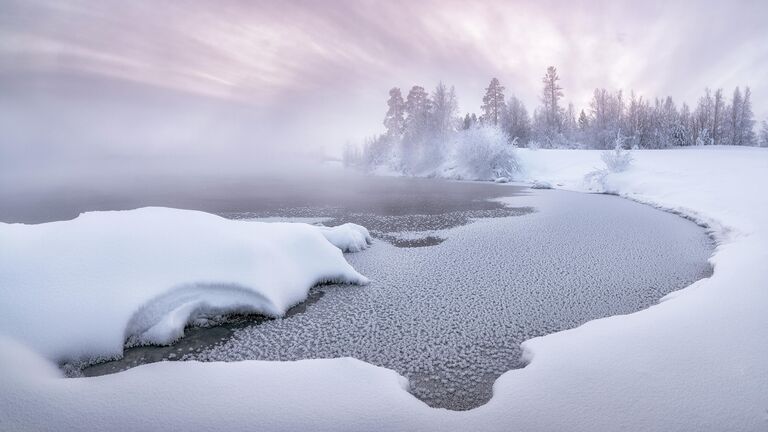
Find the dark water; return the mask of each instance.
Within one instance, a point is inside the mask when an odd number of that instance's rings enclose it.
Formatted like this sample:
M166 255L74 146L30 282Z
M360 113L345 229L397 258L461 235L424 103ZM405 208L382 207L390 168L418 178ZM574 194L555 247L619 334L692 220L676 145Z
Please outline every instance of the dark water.
M552 191L534 191L518 186L419 179L334 176L307 181L250 180L170 187L161 182L147 190L128 188L105 201L85 192L63 205L47 203L32 220L75 215L79 210L161 205L205 210L233 218L320 218L329 225L352 221L369 227L378 240L369 250L345 256L355 268L373 280L369 286L326 285L314 288L309 300L283 319L269 320L259 317L239 317L215 327L188 330L186 337L172 347L140 347L128 349L123 360L93 365L82 372L87 375L99 375L158 360L236 361L245 359L288 360L350 356L398 371L410 379L412 393L432 406L461 410L480 406L490 398L494 379L509 369L522 367L519 344L526 339L574 327L595 318L634 312L654 304L661 297L711 273L707 259L713 247L704 230L689 221L617 197ZM488 200L506 196L508 205ZM21 217L20 205L13 217Z
M172 345L168 346L140 346L125 348L123 357L119 360L103 362L91 365L80 370L72 370L69 364L67 372L77 376L97 376L119 372L140 365L154 362L180 360L184 355L201 352L209 348L213 345L228 340L237 330L262 323L272 319L267 317L258 315L236 315L225 317L218 323L214 322L204 327L188 327L185 331L184 337ZM289 309L283 319L288 319L304 312L324 295L324 291L317 288L313 288L304 302Z
M413 179L363 176L331 170L327 172L289 177L264 177L256 176L233 179L228 177L186 178L147 176L108 178L104 177L44 183L35 187L22 187L8 182L0 186L0 222L13 222L36 223L70 219L85 211L131 209L148 206L159 206L199 210L237 218L261 216L294 216L375 215L383 217L412 216L409 220L398 220L410 227L433 226L434 221L423 221L425 216L441 215L448 224L466 223L467 211L479 213L505 211L502 205L486 200L497 197L513 195L519 191L518 187L485 183L438 181L427 179Z

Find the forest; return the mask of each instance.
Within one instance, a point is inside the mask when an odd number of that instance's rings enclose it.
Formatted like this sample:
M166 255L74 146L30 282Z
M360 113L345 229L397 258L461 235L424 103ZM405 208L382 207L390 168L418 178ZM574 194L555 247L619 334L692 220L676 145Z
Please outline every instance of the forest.
M343 157L345 165L370 170L394 171L410 175L480 178L489 176L476 171L492 171L494 176L511 175L515 169L515 163L509 149L516 147L587 149L660 149L676 147L713 145L768 146L768 123L762 122L759 134L755 132L755 121L750 87L736 87L728 99L722 89L706 89L693 108L683 102L679 107L671 97L648 99L631 91L628 96L621 90L595 89L588 108L577 110L572 102L565 105L563 88L556 68L550 65L542 79L540 102L531 115L524 103L513 94L506 98L506 89L496 77L491 80L483 95L479 113L459 114L456 90L440 82L430 94L421 86L413 86L404 99L401 88L390 89L383 123L385 130L382 134L366 139L362 145L346 145Z

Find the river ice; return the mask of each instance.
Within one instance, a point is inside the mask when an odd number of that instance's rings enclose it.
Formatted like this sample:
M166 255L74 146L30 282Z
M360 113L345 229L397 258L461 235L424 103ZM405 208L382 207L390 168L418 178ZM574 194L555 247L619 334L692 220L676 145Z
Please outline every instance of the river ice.
M537 211L514 217L484 218L467 225L435 231L446 241L426 247L398 247L381 240L367 251L346 256L350 263L373 281L365 287L330 285L315 288L325 295L302 313L238 329L224 342L184 356L184 360L233 361L249 359L288 360L350 356L397 371L409 379L412 393L432 406L461 410L476 407L490 399L494 380L507 370L523 366L519 344L527 339L573 327L596 318L633 312L651 305L666 294L709 275L712 270L707 262L713 244L700 227L685 219L613 196L546 190L507 200L511 205L535 207Z

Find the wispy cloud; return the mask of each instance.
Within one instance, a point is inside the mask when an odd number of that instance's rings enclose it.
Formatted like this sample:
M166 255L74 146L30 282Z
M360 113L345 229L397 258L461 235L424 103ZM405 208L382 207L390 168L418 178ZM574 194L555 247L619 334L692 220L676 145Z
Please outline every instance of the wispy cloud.
M344 134L358 135L377 132L387 88L396 85L406 87L417 83L430 87L441 80L457 86L463 110L477 110L482 89L493 75L531 106L538 104L539 79L548 64L559 67L568 100L584 107L594 87L634 89L644 95L668 95L693 103L705 86L752 85L757 114L768 116L768 85L763 78L768 74L768 34L764 26L768 3L756 1L733 2L601 1L422 1L418 2L332 1L196 1L188 2L41 0L5 0L0 7L0 87L9 86L29 73L55 75L63 72L106 77L245 103L296 118L324 142L339 142Z

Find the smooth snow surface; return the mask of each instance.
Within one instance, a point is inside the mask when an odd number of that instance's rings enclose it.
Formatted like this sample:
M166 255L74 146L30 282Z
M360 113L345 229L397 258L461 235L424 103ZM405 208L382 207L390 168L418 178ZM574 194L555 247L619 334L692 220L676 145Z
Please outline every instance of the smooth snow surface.
M603 166L599 152L571 150L518 151L529 178L576 190L606 190L685 215L709 226L720 242L712 259L715 274L667 297L664 302L640 312L593 321L571 330L536 338L523 343L529 366L508 372L495 382L493 400L478 409L462 412L431 409L404 391L402 378L393 372L349 359L272 362L199 363L193 362L157 363L110 376L82 379L60 379L54 368L12 341L0 340L0 430L150 430L296 430L333 431L385 430L572 431L768 431L768 272L764 269L768 258L768 150L748 148L693 148L684 150L634 151L632 166L623 173L606 175L600 184L584 184L584 175Z
M192 320L233 312L255 312L270 316L281 316L291 306L305 299L310 288L320 282L366 283L367 279L355 271L345 260L340 250L359 250L367 246L369 239L364 228L351 225L333 228L320 228L308 225L233 221L202 212L161 208L144 208L136 210L86 213L73 220L33 225L0 223L0 329L53 361L119 357L126 339L131 343L168 343L183 335L184 326Z

